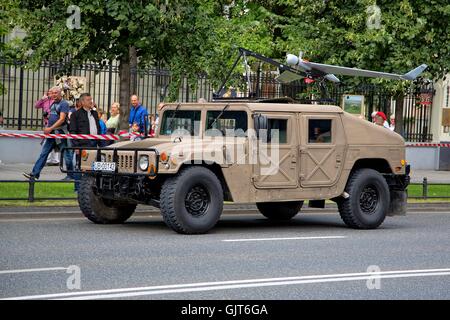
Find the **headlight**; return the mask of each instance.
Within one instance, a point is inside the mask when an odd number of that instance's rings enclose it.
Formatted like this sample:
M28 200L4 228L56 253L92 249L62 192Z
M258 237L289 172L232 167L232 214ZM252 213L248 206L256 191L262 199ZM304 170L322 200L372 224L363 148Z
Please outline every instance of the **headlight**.
M106 154L101 154L101 162L106 162Z
M149 157L146 155L141 155L139 159L139 167L141 171L147 171L147 170L149 166Z

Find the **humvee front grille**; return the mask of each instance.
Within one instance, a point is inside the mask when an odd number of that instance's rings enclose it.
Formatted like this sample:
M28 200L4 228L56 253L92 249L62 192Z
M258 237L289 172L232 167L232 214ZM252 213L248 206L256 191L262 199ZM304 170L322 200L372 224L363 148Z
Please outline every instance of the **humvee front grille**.
M119 169L133 169L133 156L129 155L119 155L118 158L118 165Z
M131 170L131 172L134 168L134 159L133 155L118 155L118 159L117 164L119 171L122 170ZM112 154L108 154L106 158L106 161L109 162L113 162L113 156Z

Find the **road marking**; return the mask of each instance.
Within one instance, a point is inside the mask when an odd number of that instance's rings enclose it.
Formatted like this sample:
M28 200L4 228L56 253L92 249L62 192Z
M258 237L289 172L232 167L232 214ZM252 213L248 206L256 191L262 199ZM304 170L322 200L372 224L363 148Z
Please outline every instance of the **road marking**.
M37 272L52 271L67 270L67 268L63 267L54 267L50 268L44 268L26 269L8 270L2 270L1 269L0 274L9 274L20 273Z
M181 293L205 291L233 289L274 286L278 286L300 284L321 283L332 282L355 281L373 279L422 277L435 276L450 276L450 268L444 269L405 270L393 271L369 272L302 276L294 277L272 278L208 282L140 287L88 291L70 292L51 294L11 297L0 300L18 300L41 299L72 299L79 300L102 299L109 299L173 293Z
M294 240L308 240L329 239L339 239L348 238L345 236L316 236L314 237L295 237L275 238L264 238L244 239L231 239L221 240L224 242L241 242L260 241L273 241Z
M46 221L61 221L80 220L86 220L86 218L22 218L8 219L4 219L0 218L0 224L3 222L27 222Z

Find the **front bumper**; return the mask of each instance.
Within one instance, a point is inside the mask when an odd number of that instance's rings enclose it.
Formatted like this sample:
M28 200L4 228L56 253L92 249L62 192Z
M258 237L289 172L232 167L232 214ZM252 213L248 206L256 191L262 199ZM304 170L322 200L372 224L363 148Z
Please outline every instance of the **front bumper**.
M155 178L158 173L160 156L158 150L153 148L106 148L84 147L73 147L69 148L65 148L61 150L60 168L61 172L72 174L77 173L88 174L97 176L102 175L109 176L116 175L114 176L143 177ZM105 171L94 171L91 164L95 161L98 162L102 162L102 156L106 157L108 162L115 162L115 172ZM78 151L76 154L76 160L74 166L74 170L68 170L64 169L63 162L65 152L73 152ZM149 164L148 171L143 171L138 167L139 157L143 155L149 155ZM86 159L83 156L83 151L95 151L94 155L90 152L89 152Z

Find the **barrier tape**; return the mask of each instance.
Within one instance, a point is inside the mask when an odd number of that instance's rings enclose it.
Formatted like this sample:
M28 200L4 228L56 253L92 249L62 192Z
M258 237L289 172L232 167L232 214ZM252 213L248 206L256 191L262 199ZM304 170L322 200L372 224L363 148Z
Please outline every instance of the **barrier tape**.
M21 138L46 138L69 139L94 140L119 141L121 137L124 138L129 138L132 136L142 136L141 134L135 133L130 133L126 131L120 131L118 135L108 134L97 135L83 134L55 134L33 133L34 134L26 133L0 133L0 137ZM412 144L407 144L404 146L411 147L445 147L450 148L450 143L414 143Z
M413 144L406 144L407 147L450 147L450 143L415 143Z
M21 138L46 138L67 139L93 140L95 140L119 141L121 137L124 138L129 138L132 136L142 136L138 133L130 133L126 131L120 131L118 135L108 134L95 135L87 134L58 134L30 133L0 133L0 137Z

